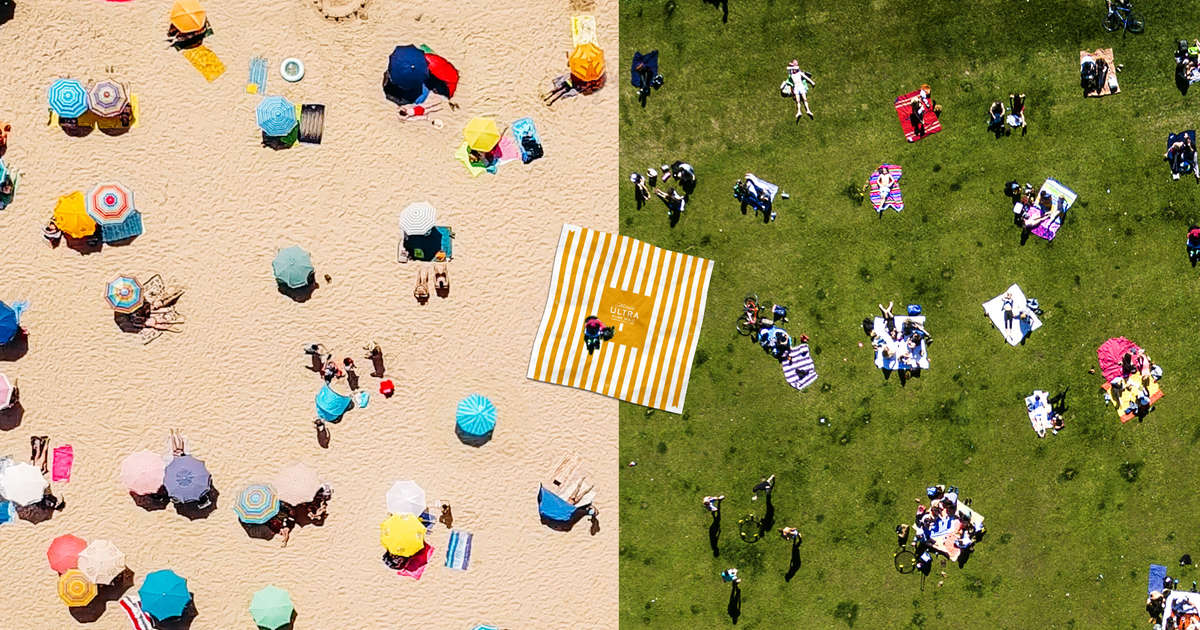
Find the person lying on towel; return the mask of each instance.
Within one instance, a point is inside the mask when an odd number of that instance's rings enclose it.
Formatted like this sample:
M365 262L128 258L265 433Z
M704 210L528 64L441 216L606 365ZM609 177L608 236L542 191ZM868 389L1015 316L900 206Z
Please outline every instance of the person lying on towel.
M1163 156L1170 164L1173 179L1178 180L1181 173L1194 172L1196 177L1200 181L1200 169L1197 165L1197 150L1190 136L1185 135L1182 139L1172 144Z

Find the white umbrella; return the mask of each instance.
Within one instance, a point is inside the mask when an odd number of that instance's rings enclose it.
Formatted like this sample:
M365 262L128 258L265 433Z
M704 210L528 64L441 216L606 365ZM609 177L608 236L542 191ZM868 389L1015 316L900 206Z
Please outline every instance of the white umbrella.
M400 213L400 225L405 235L418 236L428 234L436 225L436 209L427 202L417 202L409 205Z
M291 505L299 505L313 501L316 493L322 486L322 482L315 470L302 463L298 463L281 470L271 483L275 489L277 497L282 501Z
M78 556L78 567L88 579L97 584L108 584L126 569L126 556L110 541L101 539L92 541Z
M27 463L19 462L10 465L0 472L0 493L7 499L21 506L26 506L40 501L43 497L48 484L41 470Z
M407 513L419 516L427 507L425 491L413 481L396 481L386 494L387 510L393 514L402 514Z

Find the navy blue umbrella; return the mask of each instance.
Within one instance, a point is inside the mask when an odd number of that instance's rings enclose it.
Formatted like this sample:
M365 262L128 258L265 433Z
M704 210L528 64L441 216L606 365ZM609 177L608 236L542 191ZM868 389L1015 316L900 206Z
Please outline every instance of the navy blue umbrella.
M387 75L388 80L384 90L405 103L414 103L418 101L425 89L425 83L429 76L429 67L424 51L412 45L405 45L396 47L390 56Z

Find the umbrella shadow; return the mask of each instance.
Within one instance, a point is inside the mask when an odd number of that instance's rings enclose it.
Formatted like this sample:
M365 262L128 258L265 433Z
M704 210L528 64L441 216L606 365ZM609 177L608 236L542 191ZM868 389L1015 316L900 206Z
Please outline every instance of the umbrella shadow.
M55 510L46 506L41 502L26 506L18 506L15 508L18 518L34 524L39 524L49 520L53 517Z
M198 520L207 518L211 513L217 509L219 493L216 489L210 487L205 497L197 501L175 504L175 509L177 513L191 520Z
M468 433L456 426L455 432L460 441L464 444L478 448L490 441L493 435L494 430L486 432L485 434L476 436Z
M24 413L24 408L18 399L12 403L9 407L0 411L0 431L9 431L19 427L22 421Z
M15 361L23 357L29 350L28 335L21 329L8 343L0 345L0 361L6 361L10 362Z
M59 125L66 135L72 137L81 138L90 135L94 130L94 126L79 123L78 119L59 118Z
M239 521L239 523L250 538L262 540L269 540L273 539L277 532L271 527L270 523L256 524L250 524Z
M146 511L155 511L164 510L170 502L166 494L161 490L157 493L144 495L135 493L131 491L130 495L136 505Z
M133 571L127 568L111 582L97 586L97 595L88 605L80 607L72 607L68 609L72 617L79 623L93 623L97 621L105 614L108 603L118 601L133 586L134 576Z
M268 135L262 131L262 146L269 148L276 151L289 149L295 145L297 141L297 133L294 131L287 136L281 137Z
M181 615L164 620L158 621L154 626L159 630L189 630L198 614L198 610L195 605L195 598L194 593L189 593L192 597Z
M277 283L278 290L281 294L286 296L299 303L303 303L311 299L312 295L320 286L314 276L310 276L309 281L306 285L298 288L291 288L281 283Z
M103 242L98 233L91 236L82 238L75 238L64 235L63 239L67 247L82 255L88 255L100 252L103 248Z
M15 12L16 3L10 0L0 1L0 25L4 24L13 19Z
M265 626L255 626L260 630L295 630L295 623L297 616L297 612L293 610L289 621L283 625L273 628Z

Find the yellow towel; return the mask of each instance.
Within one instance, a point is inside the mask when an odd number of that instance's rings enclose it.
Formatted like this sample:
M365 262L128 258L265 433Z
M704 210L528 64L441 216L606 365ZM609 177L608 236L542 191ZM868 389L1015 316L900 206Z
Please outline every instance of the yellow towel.
M597 43L596 38L596 24L595 17L590 15L583 15L571 17L571 26L573 45L578 46L587 43Z
M181 51L183 55L209 82L213 81L225 72L225 65L213 51L205 46L198 46L197 48L185 49Z

